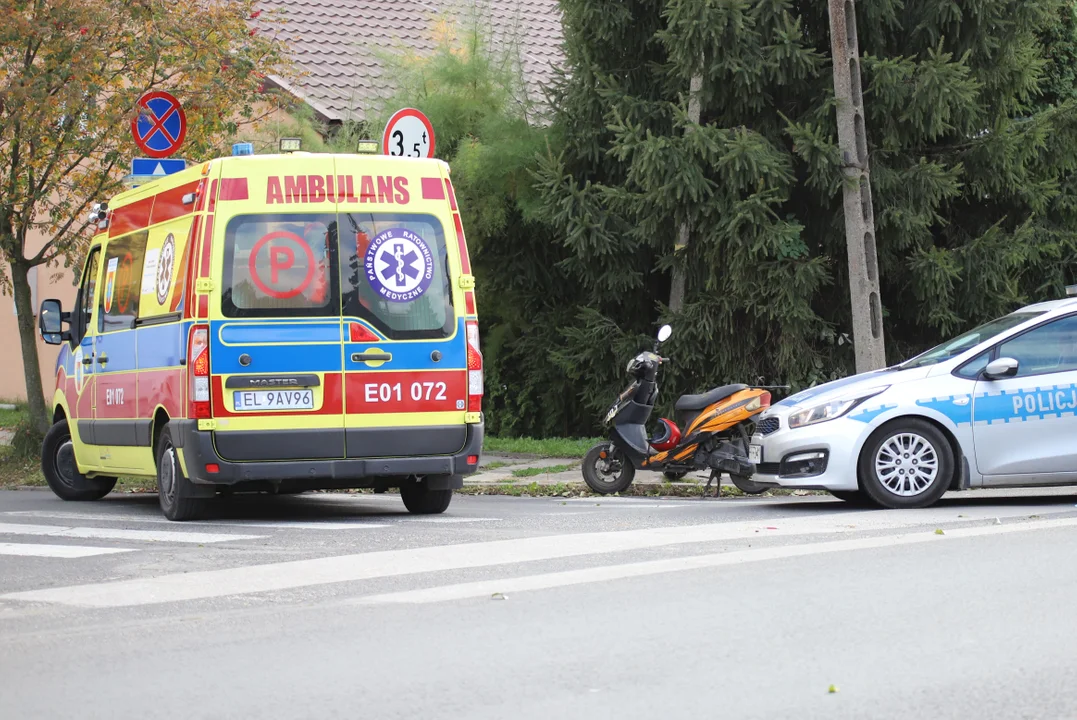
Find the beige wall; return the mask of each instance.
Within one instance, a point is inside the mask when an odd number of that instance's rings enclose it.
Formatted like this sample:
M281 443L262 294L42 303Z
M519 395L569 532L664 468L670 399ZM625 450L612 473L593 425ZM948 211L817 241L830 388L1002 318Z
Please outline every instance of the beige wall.
M9 295L0 295L0 400L24 400L26 396L21 347L18 331L18 319L14 311L14 298ZM71 309L76 291L72 279L77 271L39 266L31 277L33 295L35 318L41 301L50 298L60 299L66 312ZM36 332L35 333L46 403L50 404L55 386L55 363L60 347L45 344ZM33 252L40 248L41 238L30 237L28 244ZM53 282L51 277L62 272L62 277ZM4 269L10 274L10 266Z

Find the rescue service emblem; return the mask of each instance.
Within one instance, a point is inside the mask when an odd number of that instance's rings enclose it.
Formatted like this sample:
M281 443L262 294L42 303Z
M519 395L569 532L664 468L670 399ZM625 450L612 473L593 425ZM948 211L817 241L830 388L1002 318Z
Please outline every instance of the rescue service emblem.
M164 305L168 298L171 289L173 270L175 259L175 242L173 234L169 233L164 242L157 265L156 290L156 297L159 305Z
M416 234L402 228L390 228L380 233L373 238L365 254L364 267L369 284L383 298L392 302L409 302L422 296L431 284L434 267L432 252L426 242Z
M108 261L105 280L105 288L103 302L103 307L106 314L111 313L115 292L116 280L119 258L113 258Z

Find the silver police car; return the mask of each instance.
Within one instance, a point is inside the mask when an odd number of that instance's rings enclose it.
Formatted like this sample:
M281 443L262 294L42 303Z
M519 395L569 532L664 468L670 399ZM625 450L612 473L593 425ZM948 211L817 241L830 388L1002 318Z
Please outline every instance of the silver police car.
M823 489L846 501L895 508L925 507L937 501L946 491L982 487L1044 486L1077 484L1077 297L1028 306L988 323L892 368L852 376L802 391L778 403L759 417L749 451L758 468L752 482L768 487Z

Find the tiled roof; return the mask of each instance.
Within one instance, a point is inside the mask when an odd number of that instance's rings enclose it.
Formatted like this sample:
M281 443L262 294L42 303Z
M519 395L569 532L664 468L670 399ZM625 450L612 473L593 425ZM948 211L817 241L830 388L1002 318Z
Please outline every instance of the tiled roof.
M530 96L541 101L541 85L550 80L553 68L561 63L561 18L557 0L418 0L264 0L258 7L263 10L279 10L287 22L273 31L290 46L293 58L302 76L293 86L274 77L275 82L305 101L327 120L363 119L365 110L393 91L381 59L386 53L402 50L426 55L437 47L435 27L439 20L456 18L458 32L467 26L468 20L476 11L495 48L512 51L521 61Z

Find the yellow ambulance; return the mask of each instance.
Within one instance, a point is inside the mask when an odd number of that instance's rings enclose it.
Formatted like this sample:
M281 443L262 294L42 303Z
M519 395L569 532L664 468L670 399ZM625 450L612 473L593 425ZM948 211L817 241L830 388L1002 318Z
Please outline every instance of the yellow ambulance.
M67 313L55 299L42 302L39 327L45 342L63 345L57 364L52 426L43 445L43 472L54 493L65 500L94 500L107 495L119 476L156 477L162 511L171 520L193 519L220 490L290 492L324 488L399 488L405 506L413 513L443 513L464 476L478 470L483 438L483 376L473 279L461 220L447 165L439 160L362 155L298 154L226 157L200 164L125 192L94 210L98 231L90 245L74 306Z

